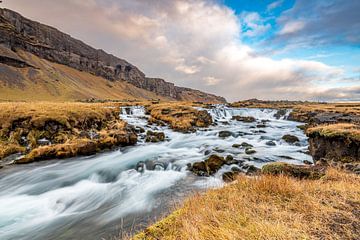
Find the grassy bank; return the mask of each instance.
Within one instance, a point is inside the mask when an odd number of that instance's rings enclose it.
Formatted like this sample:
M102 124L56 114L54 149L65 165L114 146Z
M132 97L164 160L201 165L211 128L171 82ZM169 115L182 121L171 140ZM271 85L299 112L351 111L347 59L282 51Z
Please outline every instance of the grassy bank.
M22 103L16 102L14 103L0 103L0 159L4 158L14 153L20 153L27 155L17 163L22 163L51 158L62 158L80 155L88 155L103 149L119 145L135 144L136 140L136 135L127 127L127 123L123 121L119 118L119 110L118 106L122 103L81 103L69 102L65 103L43 102Z
M360 239L360 177L333 169L329 169L324 177L319 180L297 180L289 177L264 175L256 178L241 177L234 183L223 188L208 191L203 195L196 195L187 200L181 208L168 217L143 231L133 238L137 240L142 239L230 239Z
M187 102L169 102L165 103L162 103L150 105L147 106L147 110L151 116L149 122L157 124L167 124L176 131L187 132L195 131L195 127L208 127L212 123L212 119L210 115L205 111L200 111L195 109L194 106L199 106L199 104L195 104Z

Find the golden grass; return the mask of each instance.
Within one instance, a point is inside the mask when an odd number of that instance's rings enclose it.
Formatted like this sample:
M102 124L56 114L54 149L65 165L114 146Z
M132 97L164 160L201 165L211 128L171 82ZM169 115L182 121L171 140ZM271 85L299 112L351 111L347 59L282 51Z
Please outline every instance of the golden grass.
M290 108L297 112L323 112L342 113L354 115L360 115L360 102L340 103L320 103L312 102L290 101L251 101L247 100L245 101L241 101L230 104L231 106L236 107L262 108L274 108L272 109Z
M330 137L342 137L346 138L350 140L360 141L360 127L359 125L343 123L337 123L339 124L321 125L307 129L307 133L308 135L315 134L319 134L320 136L332 138Z
M196 106L192 103L186 102L168 102L164 103L154 104L146 107L149 112L152 118L149 120L156 123L158 119L159 120L169 124L172 129L179 131L192 131L196 127L205 127L209 126L212 122L211 118L206 113L202 111L197 110L192 106Z
M120 111L119 106L129 104L127 103L87 103L65 102L60 103L50 102L32 102L28 103L20 102L0 103L0 159L12 154L20 152L27 153L24 145L21 141L21 137L26 138L32 151L28 153L23 162L39 160L43 157L48 158L74 156L78 154L92 153L96 150L107 148L135 141L133 134L129 140L126 129L127 123L121 120L119 116ZM37 140L44 138L51 140L53 145L40 147ZM94 147L92 139L85 135L90 131L97 133L98 138Z
M283 176L272 176L268 175L252 178L242 176L234 183L223 188L209 191L203 195L199 194L188 199L180 209L168 217L135 236L134 240L145 239L190 239L194 240L199 239L213 240L224 239L327 239L360 239L360 177L333 169L329 169L324 177L319 180L298 180Z

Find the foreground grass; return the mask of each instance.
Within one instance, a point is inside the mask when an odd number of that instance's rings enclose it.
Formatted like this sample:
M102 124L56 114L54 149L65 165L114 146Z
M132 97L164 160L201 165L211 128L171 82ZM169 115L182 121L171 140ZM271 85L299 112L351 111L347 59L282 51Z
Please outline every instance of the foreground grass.
M135 236L133 239L205 239L209 240L228 239L360 239L360 177L358 176L331 169L319 180L297 180L289 177L264 175L256 178L240 177L236 182L221 189L211 190L205 194L193 196L185 202L183 207L168 217Z

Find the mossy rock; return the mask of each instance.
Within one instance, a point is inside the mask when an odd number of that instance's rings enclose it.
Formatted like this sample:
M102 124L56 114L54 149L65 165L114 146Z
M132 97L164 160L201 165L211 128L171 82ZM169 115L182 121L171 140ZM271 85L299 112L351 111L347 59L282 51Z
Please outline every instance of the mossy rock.
M263 174L276 175L285 175L296 178L303 179L319 179L325 175L325 169L318 166L309 166L295 165L281 162L277 162L275 163L271 163L263 166L261 171Z
M288 143L292 144L300 141L298 137L288 134L286 135L285 135L281 138Z
M233 120L239 121L247 123L251 123L256 121L257 120L253 117L249 116L243 117L245 116L233 116L232 119Z
M225 159L216 155L211 155L207 160L199 162L195 162L190 169L193 173L199 176L207 176L215 174L221 167L227 163Z

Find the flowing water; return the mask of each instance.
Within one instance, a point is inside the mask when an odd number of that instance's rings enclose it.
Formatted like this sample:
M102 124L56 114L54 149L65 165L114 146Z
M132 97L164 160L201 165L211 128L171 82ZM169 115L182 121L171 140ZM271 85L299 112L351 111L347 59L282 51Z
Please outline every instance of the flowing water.
M144 143L145 134L140 134L138 145L89 157L80 157L64 160L55 160L8 168L0 172L0 239L99 239L117 235L122 231L130 231L146 224L165 213L175 204L193 192L213 187L221 187L223 183L221 175L235 166L225 166L213 177L196 177L187 170L186 164L206 159L205 152L213 151L224 152L216 154L225 156L231 154L236 159L244 159L246 163L260 167L267 162L282 161L299 164L306 160L311 161L311 157L305 153L307 149L307 138L297 127L298 123L274 118L276 111L265 109L236 109L219 106L208 110L216 124L206 129L199 130L195 133L187 134L174 132L166 127L148 126L143 107L123 108L121 118L135 126L165 132L166 141L159 143ZM246 155L243 148L233 148L232 144L246 142L253 145L256 153L252 155ZM257 123L244 123L231 120L234 115L251 116L257 118ZM298 145L290 145L280 139L286 134L293 134L301 140ZM223 139L218 137L218 133L223 130L231 131L233 136ZM268 121L265 128L256 128L261 120ZM271 140L276 146L269 146L265 143Z

